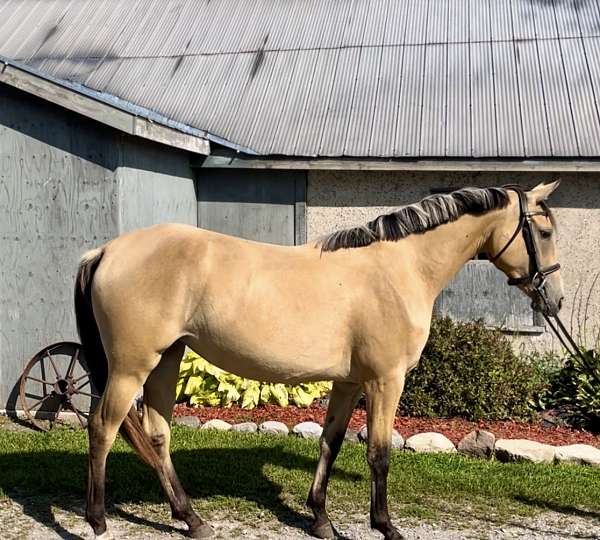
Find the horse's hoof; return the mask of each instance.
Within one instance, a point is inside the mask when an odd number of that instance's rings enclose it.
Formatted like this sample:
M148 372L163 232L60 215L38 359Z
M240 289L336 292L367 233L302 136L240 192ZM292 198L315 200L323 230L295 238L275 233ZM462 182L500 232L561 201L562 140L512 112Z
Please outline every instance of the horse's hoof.
M326 522L324 523L315 523L311 526L310 531L311 535L323 539L331 539L335 538L335 534L332 526L330 522Z
M199 526L188 530L188 536L195 539L206 539L214 537L214 532L212 528L208 524L204 523Z
M404 536L396 529L394 529L387 534L385 535L384 540L406 540Z

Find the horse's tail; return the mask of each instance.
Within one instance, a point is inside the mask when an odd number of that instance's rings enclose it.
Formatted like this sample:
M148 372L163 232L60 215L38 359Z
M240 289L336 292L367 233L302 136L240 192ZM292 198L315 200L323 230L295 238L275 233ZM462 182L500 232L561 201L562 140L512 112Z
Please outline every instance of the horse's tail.
M106 354L102 343L98 326L93 311L91 293L91 288L94 275L104 255L104 246L84 253L80 263L75 283L74 303L77 326L91 381L101 395L105 389L108 377L108 364ZM158 463L158 458L149 438L144 431L140 417L133 405L120 427L121 434L138 454L142 460L155 467Z

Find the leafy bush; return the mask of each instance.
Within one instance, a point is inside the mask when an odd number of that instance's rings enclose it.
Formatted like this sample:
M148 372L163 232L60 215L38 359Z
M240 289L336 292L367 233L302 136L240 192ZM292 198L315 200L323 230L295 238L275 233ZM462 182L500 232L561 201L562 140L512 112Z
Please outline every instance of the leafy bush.
M548 401L549 406L559 409L562 415L570 424L585 428L595 432L600 432L600 357L593 351L584 352L586 363L578 358L570 358L565 362L564 366L555 376L552 381Z
M251 409L260 404L274 403L286 407L290 402L300 407L308 407L314 400L323 396L331 390L331 383L321 382L292 385L265 383L243 378L227 372L211 364L201 357L194 353L188 353L181 363L176 393L178 402L189 401L190 405L217 406L229 406L237 404L244 408Z
M530 419L540 405L548 385L548 374L540 362L521 359L514 352L506 336L497 330L486 328L481 322L457 323L448 318L434 318L429 339L418 366L408 375L405 390L399 405L399 413L403 415L434 417L462 417L470 420L489 419Z

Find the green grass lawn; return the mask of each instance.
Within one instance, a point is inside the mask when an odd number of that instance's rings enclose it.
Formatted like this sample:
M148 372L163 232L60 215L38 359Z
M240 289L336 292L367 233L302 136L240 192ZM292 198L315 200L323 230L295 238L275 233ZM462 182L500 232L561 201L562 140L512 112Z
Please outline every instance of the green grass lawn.
M582 467L500 463L475 460L454 455L423 455L395 452L392 459L389 483L390 502L395 515L431 518L444 516L477 517L499 521L515 515L529 515L545 509L585 515L600 515L600 469ZM197 508L209 514L223 509L249 515L261 512L304 519L308 514L304 506L318 454L317 442L295 438L201 431L176 426L173 431L173 460L184 485L194 499ZM49 434L0 431L0 497L10 497L16 500L29 500L38 496L69 500L84 498L87 469L87 438L85 432L54 428ZM123 441L118 440L109 457L107 494L110 502L116 504L165 502L159 483L151 470L139 462ZM346 444L337 460L329 490L330 504L334 515L349 515L353 512L367 513L369 502L369 478L364 446Z

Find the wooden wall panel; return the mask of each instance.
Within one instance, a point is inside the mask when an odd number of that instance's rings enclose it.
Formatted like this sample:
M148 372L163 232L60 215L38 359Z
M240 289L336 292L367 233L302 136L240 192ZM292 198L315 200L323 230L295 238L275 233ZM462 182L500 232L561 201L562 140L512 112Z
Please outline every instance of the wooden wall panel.
M72 302L72 290L77 263L82 252L111 238L117 233L117 185L115 172L118 164L113 131L19 92L0 85L0 393L0 408L12 408L15 404L15 385L26 362L39 349L54 341L76 339Z
M16 407L16 383L27 360L40 349L58 340L77 340L73 309L72 291L78 261L84 251L102 244L127 230L160 222L173 221L196 225L197 205L193 177L187 153L136 139L21 92L0 84L0 409Z
M119 183L120 233L141 227L159 223L174 222L197 226L196 196L193 173L190 164L189 154L156 144L138 141L130 137L124 137L121 146L121 157L118 175Z
M530 306L531 300L515 287L508 287L506 276L498 270L487 260L472 260L465 265L438 297L435 310L438 314L449 316L456 321L471 321L481 319L487 325L501 328L507 331L525 333L538 333L543 332L543 327Z
M198 177L198 226L208 229L252 240L285 245L303 244L306 240L306 174L302 171L231 170L221 169L200 169Z

